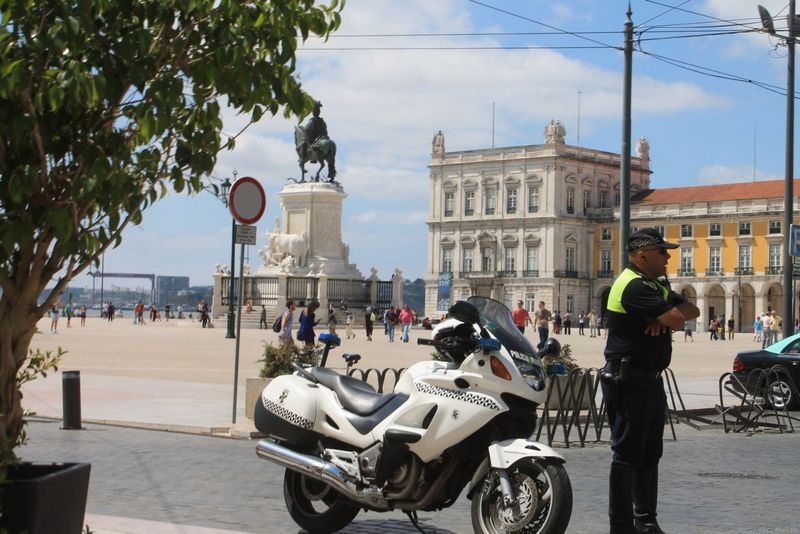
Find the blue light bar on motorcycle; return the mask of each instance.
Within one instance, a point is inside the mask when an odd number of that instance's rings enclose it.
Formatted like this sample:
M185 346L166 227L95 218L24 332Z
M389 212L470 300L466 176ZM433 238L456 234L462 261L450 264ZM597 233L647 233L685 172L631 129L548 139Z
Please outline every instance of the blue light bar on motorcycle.
M501 347L501 344L499 340L490 338L480 338L478 342L478 348L482 350L495 351L499 351Z

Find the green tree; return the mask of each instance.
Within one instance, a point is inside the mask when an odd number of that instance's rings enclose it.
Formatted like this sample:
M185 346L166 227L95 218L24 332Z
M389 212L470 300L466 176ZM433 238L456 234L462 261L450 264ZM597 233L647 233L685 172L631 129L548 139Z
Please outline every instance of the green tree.
M12 455L23 424L17 375L23 367L37 323L72 279L92 265L107 248L119 246L124 228L141 223L143 211L170 191L194 194L202 189L220 151L233 148L236 136L222 136L221 108L226 106L250 118L249 125L276 113L302 118L312 107L313 99L302 89L295 72L297 45L311 36L327 37L338 28L344 0L316 6L315 0L0 0L0 292L0 476ZM54 282L52 291L39 301L48 283Z

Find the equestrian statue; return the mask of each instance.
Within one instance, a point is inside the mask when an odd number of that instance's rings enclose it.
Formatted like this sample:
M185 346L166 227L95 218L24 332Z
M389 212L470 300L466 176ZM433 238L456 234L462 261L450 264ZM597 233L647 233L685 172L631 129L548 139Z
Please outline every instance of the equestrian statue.
M305 126L298 124L295 129L295 136L296 148L299 159L299 164L301 171L301 182L305 182L305 162L319 163L320 165L313 181L320 182L320 174L326 163L328 164L328 177L327 182L333 182L336 175L335 163L336 145L328 136L327 125L320 115L322 105L319 101L315 101L312 116L308 121Z

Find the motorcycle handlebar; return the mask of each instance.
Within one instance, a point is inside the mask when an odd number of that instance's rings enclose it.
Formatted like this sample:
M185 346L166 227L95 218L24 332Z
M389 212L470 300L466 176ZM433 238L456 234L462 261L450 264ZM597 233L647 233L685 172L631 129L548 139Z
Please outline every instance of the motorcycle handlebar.
M418 338L417 340L417 344L420 345L424 345L435 346L439 343L436 340L423 338Z

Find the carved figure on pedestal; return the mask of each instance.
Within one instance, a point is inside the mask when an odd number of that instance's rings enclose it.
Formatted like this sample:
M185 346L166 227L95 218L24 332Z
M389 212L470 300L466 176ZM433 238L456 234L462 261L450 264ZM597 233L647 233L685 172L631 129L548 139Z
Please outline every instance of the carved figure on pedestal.
M650 147L647 138L643 136L638 139L636 151L637 151L637 157L643 159L648 160L650 159L649 154Z
M301 266L308 251L308 241L306 233L300 234L287 234L271 232L267 234L268 239L268 243L267 247L263 247L259 252L265 265L270 266L279 266L283 272L290 272L297 266Z
M336 145L328 136L327 126L324 120L320 116L322 103L315 101L312 116L305 125L297 125L295 129L295 139L301 174L301 182L305 182L305 163L308 162L321 164L313 181L320 182L320 174L326 163L328 164L328 182L333 182L336 175L335 163Z
M432 153L441 155L445 153L444 135L441 129L434 136L432 142Z
M545 144L553 144L558 143L563 144L565 141L566 130L560 120L552 120L545 126L544 133L544 140Z

